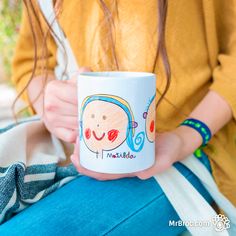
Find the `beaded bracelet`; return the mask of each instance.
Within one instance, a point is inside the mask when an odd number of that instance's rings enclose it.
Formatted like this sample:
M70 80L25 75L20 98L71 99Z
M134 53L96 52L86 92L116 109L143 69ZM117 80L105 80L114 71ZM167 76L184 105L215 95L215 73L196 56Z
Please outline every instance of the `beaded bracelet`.
M187 126L192 128L196 130L201 136L203 140L202 145L203 146L204 146L208 143L212 136L211 132L208 126L201 121L196 119L191 118L183 121L180 125L181 126Z

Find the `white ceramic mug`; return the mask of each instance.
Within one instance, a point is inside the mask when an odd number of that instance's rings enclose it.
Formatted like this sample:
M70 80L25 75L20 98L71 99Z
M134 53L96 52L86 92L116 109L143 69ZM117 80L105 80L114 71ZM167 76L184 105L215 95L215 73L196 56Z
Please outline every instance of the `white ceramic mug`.
M80 143L80 161L82 166L90 170L103 173L130 173L143 170L153 166L155 159L155 136L156 84L156 78L154 74L141 72L86 72L80 74L78 78L79 133Z

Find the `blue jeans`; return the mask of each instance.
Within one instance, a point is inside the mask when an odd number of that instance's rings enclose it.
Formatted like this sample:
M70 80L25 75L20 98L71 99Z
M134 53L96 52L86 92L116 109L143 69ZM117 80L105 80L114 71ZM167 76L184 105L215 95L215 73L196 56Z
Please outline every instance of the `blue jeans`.
M178 216L161 189L159 185L153 177L147 180L141 180L137 178L127 178L109 181L98 181L86 176L81 176L66 185L15 216L0 226L0 236L33 236L31 235L39 236L71 236L93 236L107 235L118 236L123 235L136 236L143 235L147 236L166 235L177 235L186 230L184 227L177 227L169 226L169 220L179 220ZM195 187L210 204L212 199L194 174L180 163L174 164L178 169ZM209 163L207 157L203 161L206 166L210 169Z

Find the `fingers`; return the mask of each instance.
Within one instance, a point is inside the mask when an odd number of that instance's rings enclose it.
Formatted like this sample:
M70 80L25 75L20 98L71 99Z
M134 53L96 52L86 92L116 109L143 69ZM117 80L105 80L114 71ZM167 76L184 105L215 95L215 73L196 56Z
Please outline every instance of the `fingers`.
M60 139L66 142L75 143L78 132L78 106L77 89L77 85L76 83L77 79L76 75L73 80L63 81L53 80L48 83L45 90L44 103L44 110L43 119L46 126L48 130ZM82 67L77 73L92 71L87 67Z
M79 71L77 72L81 73L86 72L91 72L92 71L91 68L87 67L83 67L79 68Z
M155 153L156 157L155 163L152 167L144 171L136 173L137 177L144 179L150 178L152 176L156 174L164 171L171 167L172 164L182 159L181 155L183 146L183 143L180 137L173 132L164 132L166 133L159 134L155 144L156 144L155 150L156 154Z
M78 131L78 121L77 117L62 116L58 116L56 121L55 121L54 125L57 129L59 127L63 128L70 129Z
M71 160L74 165L80 174L82 174L96 179L102 181L109 180L113 180L126 177L134 177L134 174L108 174L100 173L92 171L89 170L83 167L80 163L80 161L78 153L78 145L75 145L75 149L74 153L71 157Z
M50 96L52 97L48 97L48 98L45 102L44 107L45 105L45 110L46 112L60 115L67 116L78 116L78 106L70 103L67 103L61 100L54 96Z
M158 156L158 158L156 158L155 164L150 168L143 171L137 172L136 171L136 176L139 178L144 180L150 178L154 175L158 173L160 173L168 169L172 164L172 163L167 156Z
M59 99L65 102L77 105L78 101L77 103L77 76L79 75L75 75L72 79L65 81L52 80L47 86L46 88L46 92L45 93L51 94L55 94L58 98ZM79 74L83 72L88 72L92 71L87 67L83 67L79 69L78 74Z
M76 141L77 135L77 131L64 128L56 128L53 133L57 137L62 140L69 143L75 143Z
M78 107L69 103L66 103L60 100L55 97L50 97L46 102L45 100L45 105L44 120L52 127L60 127L72 129L77 129L78 125Z
M79 68L79 69L77 73L74 74L76 75L72 75L74 76L69 80L67 81L70 83L77 83L77 78L80 73L87 72L91 72L92 70L88 67L83 67Z
M52 94L58 98L58 99L67 103L71 103L72 104L77 105L78 101L77 100L77 85L73 83L71 83L64 81L52 80L54 81L49 82L45 90L45 93L47 97L47 99L45 99L45 103L46 101L47 103L48 97L50 98ZM44 104L46 105L48 104Z
M79 159L79 155L72 154L74 155L71 156L71 160L74 165L79 173L84 175L89 176L98 180L105 180L100 173L89 171L91 170L88 170L81 166Z
M44 109L45 107L44 120L46 125L50 131L60 139L67 142L75 142L77 131L78 126L77 115L78 108L77 107L77 93L76 86L69 85L61 81L51 81L46 88L45 94Z

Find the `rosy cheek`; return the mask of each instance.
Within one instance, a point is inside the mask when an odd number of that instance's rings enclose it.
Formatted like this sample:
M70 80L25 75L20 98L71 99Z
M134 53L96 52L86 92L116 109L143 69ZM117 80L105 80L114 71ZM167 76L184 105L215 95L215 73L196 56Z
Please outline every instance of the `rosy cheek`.
M88 127L85 131L85 135L86 139L90 139L91 135L91 131Z
M112 142L113 142L117 139L119 132L118 130L113 129L109 131L108 134L108 140Z
M154 132L154 130L155 124L153 119L150 124L150 132Z

